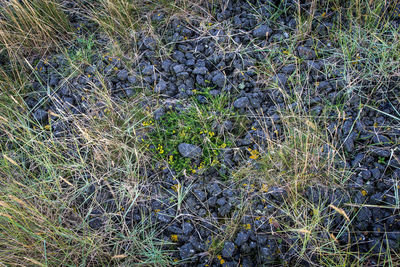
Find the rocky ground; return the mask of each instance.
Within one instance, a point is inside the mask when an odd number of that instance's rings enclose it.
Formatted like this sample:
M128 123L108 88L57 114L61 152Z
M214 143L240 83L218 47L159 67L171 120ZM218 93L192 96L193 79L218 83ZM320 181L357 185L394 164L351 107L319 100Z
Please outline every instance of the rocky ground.
M95 170L87 166L79 171L71 171L60 186L68 191L72 183L77 190L70 199L75 215L95 233L104 233L109 240L119 240L121 234L143 229L144 239L151 236L158 253L148 257L149 247L140 249L129 239L103 247L116 255L112 264L141 263L145 265L248 266L331 266L335 264L378 266L396 262L400 246L399 190L400 186L400 93L397 56L381 52L397 45L399 21L396 10L380 14L388 23L379 39L362 39L366 33L345 16L337 5L329 4L314 9L310 2L297 5L295 1L240 0L220 2L204 1L192 6L192 13L183 13L178 9L155 9L144 15L143 23L150 26L130 33L130 40L117 36L113 41L98 21L90 18L90 2L64 1L62 6L76 34L65 50L59 49L42 56L28 57L30 74L23 98L29 128L39 140L60 143L65 161L61 163L63 171L70 169L68 162L82 162L88 158L103 165ZM18 151L18 140L10 138L3 126L1 143L4 150ZM314 18L311 23L299 20L299 9ZM108 146L118 132L125 145ZM10 60L5 53L0 66L7 70ZM112 50L114 41L123 44L124 50ZM104 126L93 135L89 129L95 124ZM136 193L134 200L126 192L133 188ZM157 257L168 260L162 263L154 261ZM40 167L32 173L49 171ZM126 152L132 156L127 159L120 155ZM125 173L128 162L134 167ZM40 152L32 149L32 153L39 156ZM14 154L17 163L23 160ZM0 118L10 118L4 113Z

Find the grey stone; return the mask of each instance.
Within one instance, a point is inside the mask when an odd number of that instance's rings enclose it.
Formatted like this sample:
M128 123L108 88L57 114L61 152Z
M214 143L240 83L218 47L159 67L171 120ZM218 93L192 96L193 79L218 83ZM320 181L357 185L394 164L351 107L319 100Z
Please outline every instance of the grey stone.
M193 247L190 243L187 243L185 244L179 248L179 252L182 259L188 259L192 257L194 255L195 251Z
M381 135L377 134L379 135L374 135L372 139L372 142L375 144L380 144L378 145L386 144L390 144L390 139L382 135Z
M171 222L171 220L172 220L170 216L164 213L158 212L157 215L157 219L162 222L167 223Z
M195 190L193 191L194 193L201 202L205 201L206 197L207 197L207 193L202 190Z
M49 86L53 87L58 85L60 79L59 78L57 75L53 75L50 77Z
M185 66L186 65L181 64L177 65L173 67L173 71L177 74L185 71Z
M248 97L241 97L234 101L233 106L236 108L245 108L249 106L250 105L250 101L249 101Z
M135 76L128 76L128 78L127 78L129 83L131 84L135 84L136 82L137 81Z
M353 132L353 133L350 134L343 144L346 151L350 153L351 152L354 150L354 142L357 135L357 134Z
M198 74L203 75L207 74L208 70L206 67L196 67L193 71L192 73L197 75Z
M154 118L155 120L159 120L164 116L165 112L164 108L162 107L158 108L154 113Z
M128 71L126 70L120 70L117 75L118 80L123 81L125 81L128 77Z
M207 189L208 193L214 196L215 196L219 195L222 191L222 190L216 182L212 183L207 185Z
M232 208L232 204L228 203L227 203L223 206L218 208L218 212L220 216L225 216L229 214Z
M186 158L198 158L202 153L202 149L199 147L195 145L184 143L182 143L178 145L178 150L181 155Z
M227 203L225 198L223 196L221 199L220 197L217 201L217 205L219 206L222 206L226 204Z
M390 157L391 153L389 150L381 149L374 149L371 154L374 156L380 157L384 157L386 158Z
M183 234L187 236L187 235L191 234L194 229L193 225L190 223L187 222L183 224Z
M287 75L283 73L279 73L272 77L272 79L273 83L277 83L279 87L285 87L286 84L288 79Z
M183 64L186 60L185 58L185 54L182 52L177 50L177 51L174 52L173 56L178 62Z
M154 88L154 91L157 93L162 93L166 91L167 89L167 82L163 81L165 80L160 79L160 80Z
M222 73L218 72L217 74L212 77L212 82L216 85L222 88L223 86L224 88L225 82L225 77Z
M315 51L312 49L308 47L303 46L299 46L297 49L298 54L300 58L311 60L315 59L316 57Z
M154 66L152 65L147 65L147 67L146 65L142 71L143 74L146 75L150 75L154 74Z
M224 244L224 245L221 255L222 253L222 257L226 258L230 258L232 257L235 250L235 244L233 242L227 241Z
M97 217L93 218L89 221L89 226L93 229L99 229L102 225L103 224L101 218Z
M151 38L152 37L148 37L143 39L143 44L145 47L146 48L152 51L154 51L156 47L156 43L155 39Z
M247 243L248 237L249 239L249 234L245 232L242 231L237 234L237 235L234 243L238 246L242 246L246 241Z
M285 74L290 75L296 70L296 68L295 64L288 64L290 65L285 65L287 66L282 67L280 71Z
M183 72L181 72L177 73L177 78L182 79L180 80L185 80L189 77L189 73L185 71Z
M170 60L164 60L162 63L162 67L164 71L169 72L170 70L170 66L174 63Z
M272 34L272 29L270 28L266 25L260 25L260 26L253 30L253 36L257 38L264 39L265 39Z
M33 114L33 118L39 122L44 122L48 119L48 115L47 111L44 110L39 108L39 109L36 110Z

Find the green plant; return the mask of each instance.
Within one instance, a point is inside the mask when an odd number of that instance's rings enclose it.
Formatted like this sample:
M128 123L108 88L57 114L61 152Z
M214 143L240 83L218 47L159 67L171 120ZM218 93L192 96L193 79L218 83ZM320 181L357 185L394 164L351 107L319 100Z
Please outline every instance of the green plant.
M231 108L227 106L229 104L227 96L212 97L206 90L205 93L195 92L196 95L201 94L208 97L210 103L204 106L193 99L187 107L177 110L168 109L159 121L155 121L151 120L142 122L143 126L150 126L154 129L148 133L148 140L144 140L145 145L155 153L155 159L167 162L169 166L178 172L185 170L191 173L195 173L211 166L219 166L220 164L218 156L221 150L232 146L233 140L223 132L223 123L228 120L233 119L235 124L239 122L238 118ZM182 157L177 148L180 143L187 143L202 147L202 154L197 161L187 158ZM216 130L220 126L220 131Z

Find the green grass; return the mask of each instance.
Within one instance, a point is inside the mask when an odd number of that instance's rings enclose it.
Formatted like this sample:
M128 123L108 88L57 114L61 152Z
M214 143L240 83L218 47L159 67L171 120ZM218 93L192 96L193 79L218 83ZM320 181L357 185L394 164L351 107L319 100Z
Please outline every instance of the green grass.
M235 113L229 101L229 96L225 94L218 96L211 96L207 90L204 92L194 92L195 96L201 95L207 98L208 104L200 104L194 96L191 101L178 110L167 109L159 121L152 119L142 122L142 125L152 128L147 135L148 139L143 140L145 146L154 152L156 161L166 162L168 167L178 172L185 170L188 174L193 174L206 170L210 167L221 167L219 155L222 150L233 147L235 142L233 134L227 134L227 130L224 125L224 123L231 120L232 126L239 133L244 130L245 125L245 121L243 117ZM202 154L198 160L182 157L178 150L179 143L187 143L198 146L202 148Z

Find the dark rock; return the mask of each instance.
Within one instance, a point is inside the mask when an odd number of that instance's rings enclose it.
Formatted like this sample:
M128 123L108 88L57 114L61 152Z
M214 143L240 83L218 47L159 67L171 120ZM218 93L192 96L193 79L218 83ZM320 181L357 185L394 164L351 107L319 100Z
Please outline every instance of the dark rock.
M154 39L150 37L147 37L143 39L143 43L144 47L152 51L154 51L156 47L156 43L155 39Z
M236 108L245 108L249 106L250 102L248 98L249 97L241 97L234 101L233 106Z
M128 77L128 71L126 70L120 70L117 75L118 80L122 81L122 82L126 80Z
M195 195L196 195L199 200L199 201L204 202L207 196L207 193L201 190L195 190L193 191Z
M228 203L225 204L225 205L218 208L218 212L220 216L225 216L229 214L232 208L232 204Z
M181 72L177 73L177 78L182 80L186 80L189 76L189 73L185 71L183 72Z
M192 73L197 75L200 74L198 75L203 75L207 74L208 70L206 67L196 67L193 71Z
M234 243L238 246L242 246L246 241L247 243L248 237L249 239L249 234L245 232L240 231L237 235Z
M166 91L167 89L167 82L166 82L162 79L161 78L159 82L158 82L154 88L154 91L157 93L162 93Z
M217 201L217 205L219 206L222 206L226 204L227 203L225 198L223 196L221 199L220 197Z
M192 245L193 244L187 243L185 244L179 248L180 257L183 259L188 259L192 257L194 255L195 251Z
M283 73L280 73L276 74L276 75L272 77L272 82L278 84L278 86L283 87L285 87L288 79L287 75L286 75Z
M183 52L179 51L175 51L173 55L174 59L176 59L179 63L183 64L186 60L185 58L185 54Z
M372 169L370 170L373 178L375 179L379 179L381 177L381 173L379 169L377 168Z
M222 190L216 182L214 182L207 185L207 190L209 194L215 196L219 195L222 191Z
M288 64L290 65L285 65L287 66L282 67L280 71L285 74L290 75L296 70L296 68L295 64Z
M372 142L375 144L382 145L386 144L390 144L391 143L390 139L382 135L381 135L377 134L379 135L374 135L372 139Z
M177 65L173 67L173 71L177 74L185 71L185 66L186 65L181 64Z
M299 46L297 49L298 54L300 58L311 60L315 59L316 57L315 51L310 48L303 46Z
M164 213L158 212L157 215L157 219L162 222L167 223L171 222L172 219L171 216L168 215Z
M226 258L230 258L232 257L235 250L235 244L233 242L227 241L224 244L224 245L221 255L222 253L222 257Z
M54 87L58 85L60 79L59 78L57 75L52 75L50 78L49 85L50 87Z
M102 221L100 217L94 217L96 218L92 218L89 222L89 226L93 229L97 229L101 228L102 224L103 225Z
M217 74L212 77L212 81L213 83L221 88L223 88L225 84L225 77L222 73L218 72Z
M191 234L194 229L193 225L191 223L185 222L183 225L183 234L187 236L190 234Z
M354 157L354 158L351 163L352 167L357 167L361 162L364 159L365 155L366 154L360 153L358 154Z
M390 151L383 149L373 149L371 153L373 156L380 157L386 157L384 158L390 157L391 153Z
M199 147L195 145L184 143L182 143L178 145L178 150L181 155L186 158L198 158L202 153L202 149Z
M129 83L131 84L135 84L137 80L135 76L128 76L127 78Z
M253 36L257 38L264 39L265 39L272 34L272 29L270 28L266 25L260 25L260 26L253 30Z
M36 110L33 114L33 118L36 120L41 123L46 122L48 118L48 114L47 111L44 110L39 108L39 109Z
M346 151L350 153L351 152L354 150L354 141L357 135L357 134L353 132L345 141L343 144Z
M147 67L146 65L142 71L142 74L147 75L149 76L154 74L154 66L152 65L147 65Z

